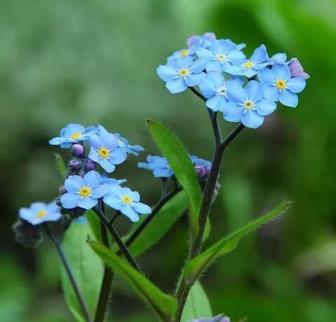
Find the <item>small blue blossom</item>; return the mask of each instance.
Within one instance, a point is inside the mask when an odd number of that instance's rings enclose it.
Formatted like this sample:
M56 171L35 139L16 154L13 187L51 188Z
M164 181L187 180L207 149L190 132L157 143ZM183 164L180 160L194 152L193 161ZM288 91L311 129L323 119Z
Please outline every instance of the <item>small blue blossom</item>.
M64 209L72 209L78 207L85 209L90 209L97 205L98 199L103 197L108 191L110 185L106 183L102 182L102 177L98 172L94 171L90 171L83 177L76 175L68 177L65 181L64 186L67 192L61 196L60 201Z
M61 215L59 207L57 206L55 201L54 201L50 203L38 202L32 203L30 207L28 208L21 208L19 211L19 217L33 225L37 225L45 222L52 221L56 221L60 219L62 215Z
M287 59L287 55L284 53L278 53L274 55L270 58L271 63L273 64L277 64L282 65L286 64Z
M139 220L139 215L146 214L151 214L151 207L145 204L140 202L140 197L139 193L128 188L124 188L118 185L109 185L109 191L103 199L104 203L105 203L112 208L119 211L124 215L128 217L133 223Z
M232 82L236 82L239 80L231 79L226 81L221 73L215 72L211 72L205 77L200 81L199 87L203 96L207 98L206 105L208 107L214 111L223 111L224 107L229 102L228 97L228 84Z
M260 70L271 64L266 48L263 44L261 46L255 49L251 57L247 59L242 60L237 66L232 66L232 67L228 69L228 72L232 74L244 76L250 78L256 75L258 72Z
M292 77L290 68L286 65L280 65L276 64L271 68L266 68L258 73L258 80L262 83L265 97L266 98L273 101L280 101L284 105L288 107L296 107L298 104L298 97L297 93L302 92L306 84L306 80L302 77Z
M168 61L167 65L160 65L157 69L157 74L162 80L166 82L166 86L170 93L174 94L185 91L188 87L192 87L198 85L202 78L204 77L205 73L203 72L204 68L204 62L199 60L195 62L192 57L187 56L179 59L173 59Z
M119 146L118 138L114 134L110 133L98 133L90 136L90 144L91 146L88 157L93 161L99 164L106 172L110 173L115 170L115 165L119 164L126 160L127 156L127 152Z
M69 148L73 145L71 144L82 142L88 140L90 136L92 128L86 128L83 126L79 124L68 124L67 126L60 131L60 136L49 140L49 144L54 145L58 145L62 148Z
M202 60L206 62L205 68L208 73L213 71L218 72L230 72L232 66L242 61L246 57L241 50L244 46L244 44L237 45L228 39L223 40L219 40L213 41L209 48L210 49L201 48L196 51L197 56Z
M118 146L127 152L130 153L137 155L139 154L137 153L144 151L144 149L142 146L138 145L130 145L127 139L122 136L118 133L111 133L116 136L118 140ZM110 133L101 125L97 125L96 130L92 133L100 135Z
M146 159L148 161L146 162L139 162L137 167L152 171L154 176L157 178L168 178L173 176L173 172L166 158L160 156L156 156L148 155Z
M224 111L223 110L224 119L231 122L240 122L247 127L252 128L256 128L262 125L264 120L264 116L271 114L276 108L276 104L272 101L268 100L264 98L262 86L259 82L253 80L247 83L245 88L236 84L233 84L229 92L230 97L230 104L226 104Z

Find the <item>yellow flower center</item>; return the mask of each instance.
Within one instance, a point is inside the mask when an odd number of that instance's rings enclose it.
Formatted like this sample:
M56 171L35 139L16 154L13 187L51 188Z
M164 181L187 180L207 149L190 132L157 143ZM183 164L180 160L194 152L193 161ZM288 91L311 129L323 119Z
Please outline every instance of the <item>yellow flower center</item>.
M219 87L217 91L218 95L225 96L226 94L226 89L223 85L222 87Z
M91 188L88 186L82 186L79 191L79 195L82 197L90 197L91 195Z
M217 61L218 60L222 62L226 61L227 59L227 55L224 53L220 53L216 54Z
M278 80L277 80L275 84L278 89L281 90L285 89L287 88L287 84L285 80L280 79Z
M81 137L81 133L79 132L75 132L71 134L70 137L71 139L76 140L80 138Z
M36 214L36 215L38 218L42 218L46 216L47 214L48 213L44 210L39 210Z
M185 77L189 75L189 70L187 68L183 68L179 70L179 75L183 77Z
M126 205L130 205L133 201L133 199L128 195L123 195L121 199L124 204Z
M106 147L102 146L98 151L99 156L104 159L108 158L110 154L109 148L108 150Z
M183 49L179 52L179 56L182 58L187 56L187 54L188 56L190 51L187 49Z
M254 106L255 105L253 101L250 100L246 100L244 103L244 108L248 110L252 109Z
M254 67L254 63L252 61L248 60L246 62L241 65L246 69L250 69Z

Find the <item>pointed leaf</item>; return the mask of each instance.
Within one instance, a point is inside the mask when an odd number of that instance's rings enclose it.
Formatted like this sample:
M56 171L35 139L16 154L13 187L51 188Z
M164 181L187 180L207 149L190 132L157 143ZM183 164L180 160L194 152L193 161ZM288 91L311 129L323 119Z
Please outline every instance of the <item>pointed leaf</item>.
M138 256L144 252L158 242L168 231L181 216L187 208L187 199L184 191L182 191L177 194L165 204L162 208L155 216L145 230L135 241L130 248L131 252L134 256ZM139 226L136 224L132 232Z
M203 318L210 318L213 316L210 304L207 296L203 288L199 282L196 282L192 287L188 296L182 315L181 322L188 322L194 319L202 317Z
M189 201L189 208L190 224L193 235L196 235L198 230L198 215L202 198L202 193L194 168L187 151L182 143L174 133L160 122L149 120L148 123L150 132L154 140L162 153L167 159L178 181L185 191Z
M175 299L163 292L144 276L132 267L123 259L114 254L115 253L96 241L88 241L94 251L102 258L105 263L112 268L114 272L120 275L135 291L139 296L145 300L163 321L170 322L175 313L177 304Z
M263 225L269 222L279 216L287 212L291 204L290 200L282 203L272 211L256 220L232 233L209 248L198 256L193 259L185 266L183 274L184 279L187 283L192 284L196 281L205 270L217 259L221 256L226 254L230 252L235 249L240 240L248 234L254 231Z
M87 304L87 305L92 317L96 307L103 274L103 266L101 262L86 242L88 236L94 238L92 231L87 223L79 223L73 222L65 234L62 244L65 255L70 265L82 295ZM85 321L82 314L82 311L64 269L62 266L61 275L62 285L67 305L78 321Z

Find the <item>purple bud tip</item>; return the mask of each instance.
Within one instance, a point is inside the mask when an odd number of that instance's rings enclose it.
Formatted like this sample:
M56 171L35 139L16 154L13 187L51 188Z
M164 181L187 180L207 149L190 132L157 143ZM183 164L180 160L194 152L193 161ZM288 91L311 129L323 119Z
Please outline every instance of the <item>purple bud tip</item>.
M96 169L97 164L93 161L89 159L88 159L86 163L85 169L87 170L85 171L91 171Z
M208 177L210 170L209 168L197 165L196 164L195 169L196 173L199 178L203 178L203 179Z
M69 167L73 170L79 170L81 168L82 164L82 162L78 160L74 159L73 159L69 161Z
M306 79L307 79L311 76L308 73L304 72L304 71L303 67L298 59L294 58L294 60L293 58L289 64L289 66L291 73L292 77L300 77Z
M74 144L72 147L72 148L71 152L73 156L78 157L82 157L84 154L84 149L83 145L79 144Z

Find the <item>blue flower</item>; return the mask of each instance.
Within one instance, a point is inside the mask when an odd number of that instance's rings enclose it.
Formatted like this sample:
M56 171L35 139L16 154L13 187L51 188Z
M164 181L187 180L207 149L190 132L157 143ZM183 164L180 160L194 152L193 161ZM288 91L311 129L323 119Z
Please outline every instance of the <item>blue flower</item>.
M112 208L119 211L126 216L133 222L138 221L139 219L139 214L151 214L151 208L147 205L140 202L140 196L138 192L130 190L129 188L124 188L118 185L110 185L108 194L104 196L103 201Z
M262 86L259 82L252 80L244 88L236 83L232 85L229 91L229 95L230 103L226 105L223 111L224 119L231 122L240 122L247 127L252 128L256 128L262 125L264 120L264 116L271 114L276 108L276 104L272 101L268 100L264 98Z
M286 64L287 59L287 55L284 53L278 53L274 55L270 58L271 63L273 64L277 64L282 65Z
M56 221L60 219L62 215L61 215L59 207L57 206L55 201L54 201L50 203L38 202L32 203L30 207L28 208L21 208L19 211L19 217L24 220L32 224L32 225L36 225L40 224L44 222L52 221Z
M213 71L218 72L230 72L232 66L242 61L246 57L241 50L245 45L243 44L238 45L234 44L230 39L226 39L224 40L216 40L210 45L209 49L201 48L196 51L197 56L202 60L206 61L206 65L205 68L208 73Z
M261 47L256 48L252 55L249 59L245 59L240 62L239 62L238 66L232 66L232 67L228 69L228 72L232 74L245 76L249 78L255 76L258 72L260 70L271 64L271 62L268 56L266 48L264 45L259 46Z
M49 144L54 145L58 145L62 148L69 148L73 145L72 144L81 142L89 139L92 129L93 128L86 128L83 126L79 124L71 124L73 123L69 124L64 128L60 131L60 136L49 140Z
M203 73L204 67L204 62L199 60L195 62L192 57L187 56L183 58L177 59L170 59L166 65L160 65L157 69L157 74L162 80L166 82L166 86L170 93L174 94L185 91L188 87L192 87L198 85L200 81L205 74Z
M212 165L210 161L199 158L197 156L191 155L190 157L192 162L194 165L195 170L198 177L203 180L207 178L209 174L211 169L211 165Z
M206 105L208 107L214 111L222 111L227 103L228 105L228 89L227 84L237 81L239 81L234 79L225 80L222 73L215 72L211 72L205 77L200 81L199 87L203 96L207 98Z
M85 209L90 209L97 205L98 199L103 197L108 191L110 185L106 183L102 182L102 177L98 172L94 171L90 171L83 177L76 175L68 177L65 181L64 186L67 192L61 196L60 201L64 209L72 209L78 207Z
M115 165L122 163L127 158L127 154L125 150L119 146L118 138L114 134L110 133L99 133L91 136L90 139L90 144L91 146L88 157L93 161L97 162L106 172L110 173L115 170Z
M306 84L306 80L302 77L292 77L290 69L287 65L280 65L276 64L271 68L266 68L258 73L258 79L263 85L264 94L267 99L274 101L280 101L284 105L290 107L296 107L298 103L298 98L297 94L304 90Z
M118 140L118 146L127 152L130 153L137 155L139 154L137 153L144 151L144 149L142 146L138 145L130 145L127 139L122 136L118 133L111 133L116 136ZM110 133L101 125L97 125L95 132L92 133L100 135Z
M148 155L146 159L148 161L146 162L139 162L138 165L139 168L142 168L153 172L154 177L159 178L168 178L173 176L173 172L166 158L160 156L156 156Z

